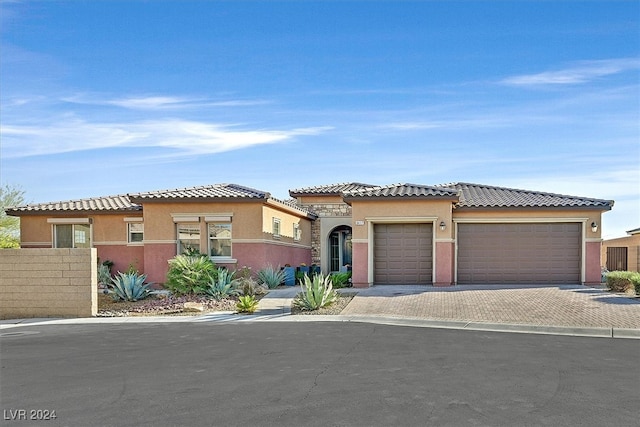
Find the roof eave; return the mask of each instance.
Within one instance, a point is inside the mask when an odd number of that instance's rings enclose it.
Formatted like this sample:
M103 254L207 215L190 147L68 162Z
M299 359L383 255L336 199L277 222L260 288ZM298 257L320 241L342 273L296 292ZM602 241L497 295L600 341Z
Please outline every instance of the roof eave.
M270 199L267 197L174 197L141 197L129 196L132 203L144 204L145 203L203 203L201 202L210 203L216 203L220 202L224 203L237 202L250 202L263 203Z
M86 215L93 214L91 215L100 214L120 214L129 213L142 212L142 207L137 207L135 208L103 210L86 210L88 209L80 210L39 210L17 211L9 209L6 210L6 215L11 216L19 217L26 216L49 215Z
M606 206L454 206L454 210L458 211L485 210L525 210L527 211L534 210L585 210L608 211L612 209L612 205Z

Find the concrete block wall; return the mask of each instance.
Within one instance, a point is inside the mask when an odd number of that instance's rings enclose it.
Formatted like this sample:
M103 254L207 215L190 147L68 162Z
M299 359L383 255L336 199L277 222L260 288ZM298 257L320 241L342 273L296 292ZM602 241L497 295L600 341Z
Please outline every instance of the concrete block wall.
M0 319L51 317L91 317L97 315L97 249L64 249L35 248L31 249L0 249Z

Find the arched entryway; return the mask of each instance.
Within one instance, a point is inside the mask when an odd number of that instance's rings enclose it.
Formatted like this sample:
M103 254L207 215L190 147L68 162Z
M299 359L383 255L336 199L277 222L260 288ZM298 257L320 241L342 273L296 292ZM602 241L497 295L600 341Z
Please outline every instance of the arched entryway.
M333 272L341 270L341 267L352 264L352 227L343 225L335 228L329 233L328 242L329 256L329 271Z

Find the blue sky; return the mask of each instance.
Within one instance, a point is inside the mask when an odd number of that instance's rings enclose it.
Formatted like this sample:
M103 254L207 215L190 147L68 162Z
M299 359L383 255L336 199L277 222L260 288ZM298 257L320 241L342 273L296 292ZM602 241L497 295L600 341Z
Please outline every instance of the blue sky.
M22 187L29 202L44 202L220 183L236 183L272 192L273 196L286 199L290 188L354 181L376 184L469 182L616 200L613 210L603 216L603 237L617 237L640 225L640 3L636 1L282 1L13 1L1 1L0 78L0 182Z

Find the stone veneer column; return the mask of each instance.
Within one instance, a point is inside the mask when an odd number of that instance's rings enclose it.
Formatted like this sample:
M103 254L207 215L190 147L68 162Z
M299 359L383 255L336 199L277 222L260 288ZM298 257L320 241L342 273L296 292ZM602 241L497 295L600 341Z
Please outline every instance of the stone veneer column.
M352 216L352 210L350 206L345 203L324 203L322 204L301 204L302 207L309 209L318 215L318 219L312 222L311 229L312 240L311 244L312 248L311 252L312 256L312 263L319 265L321 265L321 260L323 256L322 251L322 241L321 224L323 218L343 218Z

